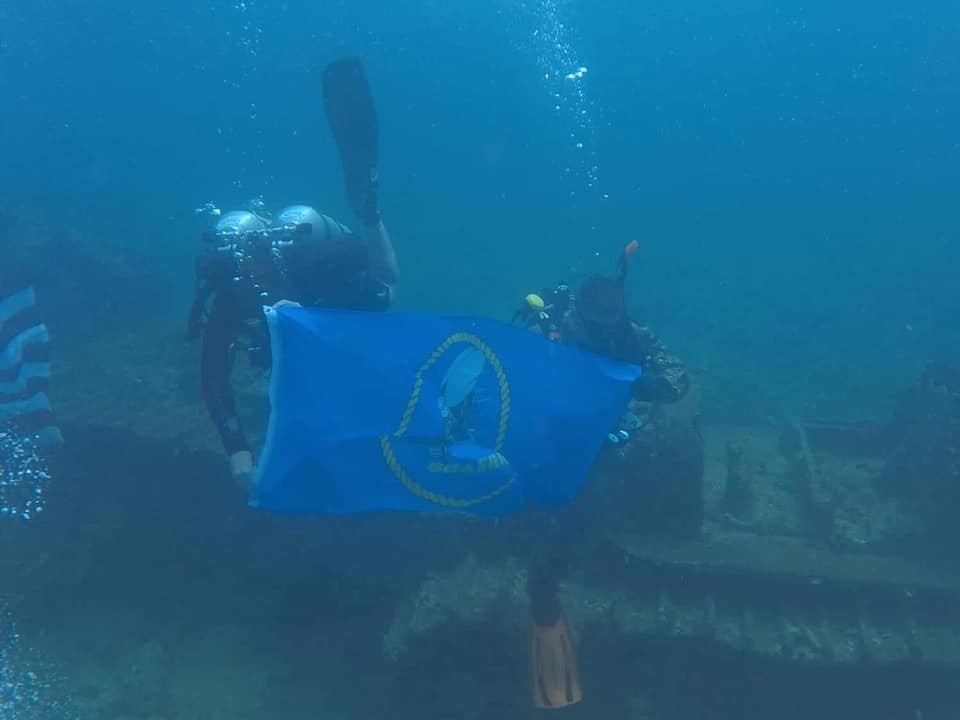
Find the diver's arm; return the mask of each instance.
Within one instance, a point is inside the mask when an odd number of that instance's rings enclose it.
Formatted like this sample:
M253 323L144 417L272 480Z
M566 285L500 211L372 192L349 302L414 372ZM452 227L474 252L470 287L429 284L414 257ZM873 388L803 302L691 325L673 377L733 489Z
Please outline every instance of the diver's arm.
M688 371L678 358L671 354L653 332L646 328L634 325L634 332L642 357L638 359L643 367L643 376L634 384L632 394L634 399L645 402L660 402L664 403L675 402L683 398L690 389L690 381Z
M367 231L371 275L390 289L391 298L395 297L399 274L398 264L394 247L383 222L377 217L375 224L368 226Z
M201 382L203 397L209 414L220 436L227 455L232 456L239 452L249 452L249 446L238 421L233 394L230 384L230 346L234 336L235 320L232 305L221 295L216 295L204 331L201 352Z

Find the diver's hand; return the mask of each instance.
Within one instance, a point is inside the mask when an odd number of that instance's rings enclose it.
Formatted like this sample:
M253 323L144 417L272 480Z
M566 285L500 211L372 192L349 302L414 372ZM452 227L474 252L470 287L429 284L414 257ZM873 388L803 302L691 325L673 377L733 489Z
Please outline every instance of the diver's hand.
M253 489L253 483L254 465L252 453L248 450L244 450L233 453L229 457L229 462L231 475L237 485L245 494L250 495Z
M275 309L285 306L296 307L302 307L301 303L290 300L282 299L270 306Z

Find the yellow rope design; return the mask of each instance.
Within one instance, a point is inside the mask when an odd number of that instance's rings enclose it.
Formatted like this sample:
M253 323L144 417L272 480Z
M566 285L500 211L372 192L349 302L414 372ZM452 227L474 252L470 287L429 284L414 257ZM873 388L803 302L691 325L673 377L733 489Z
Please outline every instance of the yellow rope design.
M508 428L511 402L509 384L504 368L493 350L480 338L470 333L454 333L440 344L417 371L409 400L393 437L400 440L407 431L420 400L425 374L456 344L470 344L481 352L495 375L500 390L501 408L493 453L475 463L430 463L429 472L448 474L485 472L505 466L508 462L501 454L506 438ZM469 498L458 498L433 492L414 480L398 460L390 436L384 436L380 438L381 451L388 468L407 490L416 496L429 502L446 507L463 508L484 503L506 492L517 480L513 474L504 484L481 496Z

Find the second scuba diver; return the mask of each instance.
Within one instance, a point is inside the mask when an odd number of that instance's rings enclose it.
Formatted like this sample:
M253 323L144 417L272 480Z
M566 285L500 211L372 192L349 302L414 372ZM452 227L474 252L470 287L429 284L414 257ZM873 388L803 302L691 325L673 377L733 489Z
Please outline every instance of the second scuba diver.
M628 513L631 529L693 538L700 533L703 520L703 442L696 422L673 422L663 408L686 397L690 389L689 373L680 361L671 355L652 331L635 323L629 316L625 295L625 284L630 256L638 249L635 241L624 248L613 276L593 275L584 280L575 293L565 283L526 297L513 320L554 341L570 343L599 354L641 366L643 373L633 388L630 404L597 461L590 484L601 488L586 488L582 502L558 515L536 515L539 530L528 569L528 594L531 616L531 688L535 707L542 709L562 708L578 703L583 696L573 645L558 594L560 581L583 548L587 519L593 524L618 523L610 514Z

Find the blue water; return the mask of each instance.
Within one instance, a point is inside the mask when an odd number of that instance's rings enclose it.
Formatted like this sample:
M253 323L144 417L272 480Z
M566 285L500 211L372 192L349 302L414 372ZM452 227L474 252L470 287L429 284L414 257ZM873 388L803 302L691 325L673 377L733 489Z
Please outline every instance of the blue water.
M436 0L222 1L143 3L8 0L0 6L0 264L12 263L36 280L64 355L94 339L160 326L178 338L192 291L192 263L205 222L192 211L209 200L228 210L260 194L271 208L305 201L352 223L319 97L319 68L345 52L364 57L382 119L381 201L402 265L401 308L507 317L524 293L610 267L624 242L641 241L629 282L633 310L697 371L706 418L745 423L792 415L834 420L886 417L896 392L913 381L928 362L955 360L960 344L960 235L960 82L960 5L946 0L825 3L746 0L724 6L698 1L495 0L469 3Z
M5 102L0 191L8 207L79 234L83 249L153 269L150 280L163 290L155 311L175 316L189 300L188 264L202 228L190 211L209 199L229 208L261 193L272 206L306 200L348 220L335 156L317 96L319 66L343 52L362 53L374 83L383 126L382 204L402 257L404 306L505 314L520 293L586 270L606 269L621 243L637 237L643 244L631 291L638 308L682 354L741 391L744 378L763 371L784 387L769 403L820 403L819 414L842 417L884 405L880 395L933 358L951 357L958 347L955 291L958 158L957 7L950 3L856 3L839 8L795 3L743 3L722 12L701 3L614 4L598 9L572 0L480 3L453 7L438 2L254 3L169 3L149 5L16 3L3 8L0 86ZM854 395L834 398L821 374ZM589 71L574 82L558 79L582 67Z

